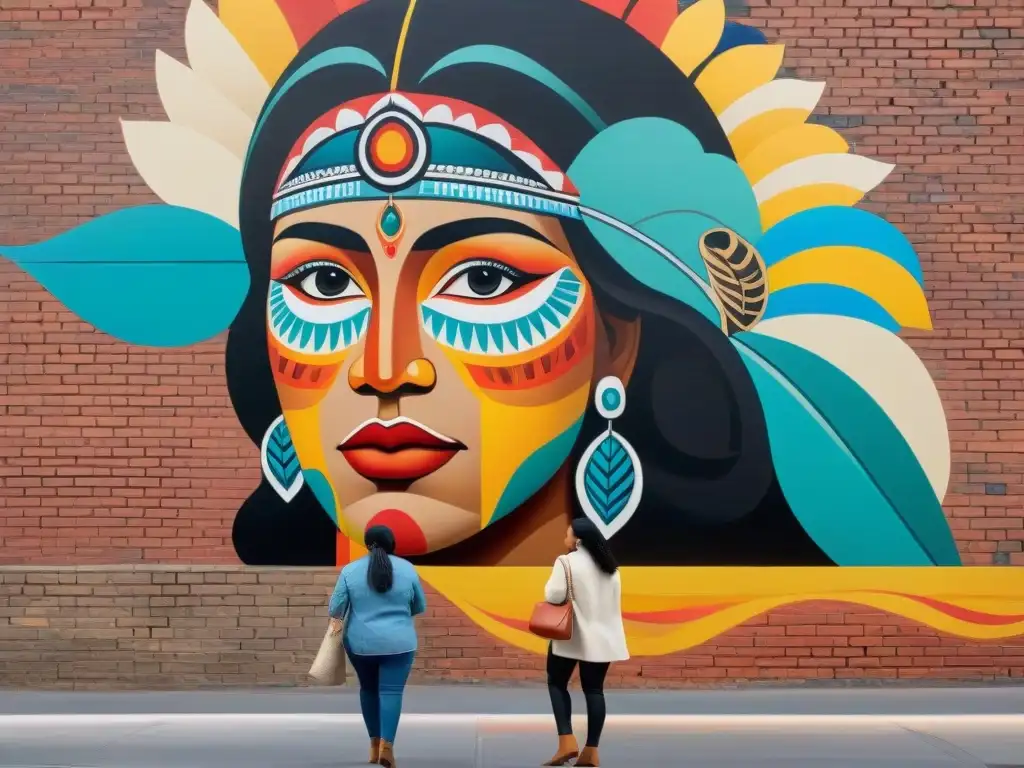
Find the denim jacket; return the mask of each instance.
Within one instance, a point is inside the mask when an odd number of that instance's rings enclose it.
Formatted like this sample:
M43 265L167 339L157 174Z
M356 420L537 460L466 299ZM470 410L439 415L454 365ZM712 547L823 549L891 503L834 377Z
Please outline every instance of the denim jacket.
M412 564L401 558L390 556L393 570L393 586L387 593L378 593L368 582L367 576L370 559L365 557L348 564L342 569L329 604L329 617L344 620L344 642L351 653L362 655L390 655L416 651L418 644L413 618L426 610L426 600L417 572Z

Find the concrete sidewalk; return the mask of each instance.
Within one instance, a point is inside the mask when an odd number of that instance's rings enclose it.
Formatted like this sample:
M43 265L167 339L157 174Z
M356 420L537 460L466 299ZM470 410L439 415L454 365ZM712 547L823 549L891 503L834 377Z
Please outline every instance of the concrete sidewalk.
M1024 768L1024 687L896 690L611 691L608 696L610 716L601 746L605 768L644 766L810 768L958 768ZM292 690L275 691L160 693L0 693L0 767L5 768L278 768L365 765L365 736L354 691ZM545 690L538 688L418 687L409 689L398 744L401 768L508 768L539 765L553 751L554 737ZM577 735L584 736L585 721L578 718Z
M731 715L936 715L1024 714L1024 684L999 686L899 688L763 688L724 690L612 690L607 692L609 713L625 715L704 714ZM175 713L286 714L295 713L358 714L358 690L352 685L338 688L286 688L168 692L77 692L0 690L0 714L171 714ZM405 691L404 712L410 714L526 715L548 712L547 688L532 686L429 685L411 686ZM574 698L582 707L582 699L576 691Z

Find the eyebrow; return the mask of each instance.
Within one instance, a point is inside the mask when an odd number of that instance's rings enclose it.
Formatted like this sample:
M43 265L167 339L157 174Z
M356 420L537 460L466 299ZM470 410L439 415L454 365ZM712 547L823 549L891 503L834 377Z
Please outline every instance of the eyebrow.
M342 250L363 253L370 253L370 248L362 236L350 229L337 225L318 222L301 222L288 227L274 239L274 243L288 239L297 239L316 242Z
M453 243L473 237L494 234L514 234L533 238L555 248L553 243L533 228L513 220L501 218L471 218L458 220L444 224L427 231L416 240L412 247L411 251L436 251Z

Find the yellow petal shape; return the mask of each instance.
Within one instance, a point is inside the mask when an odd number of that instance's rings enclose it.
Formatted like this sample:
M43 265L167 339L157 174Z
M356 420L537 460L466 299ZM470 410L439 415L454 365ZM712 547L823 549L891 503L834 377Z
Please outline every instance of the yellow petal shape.
M772 80L781 66L785 47L779 44L767 45L744 45L728 50L711 60L696 80L696 86L716 114L720 114L739 98Z
M699 0L682 12L672 24L662 44L662 51L684 74L689 75L713 52L721 39L726 18L726 12L723 0Z
M737 154L736 159L752 185L756 183L772 172L794 161L816 155L848 153L849 145L833 128L821 125L801 123L768 137L743 156Z
M833 315L794 315L765 320L757 326L756 332L792 343L816 354L840 369L861 386L878 404L902 434L918 459L939 499L944 497L949 482L951 454L947 424L943 406L931 375L916 353L901 339L886 329L860 319Z
M122 121L121 125L126 145L133 164L151 190L167 204L198 210L216 217L238 229L239 193L243 161L214 141L191 129L168 122Z
M291 29L275 0L219 0L219 16L226 27L240 44L268 83L274 83L297 53L297 47Z
M797 213L817 207L830 206L855 206L866 194L858 189L843 184L821 183L798 187L779 194L759 204L762 225L765 231L775 224Z
M238 42L203 0L192 0L186 17L185 32L185 44L190 66L199 76L212 85L254 121L258 118L261 109L269 93L269 84Z
M254 125L252 120L215 88L201 78L191 69L158 50L156 54L156 79L158 92L167 115L172 123L193 129L223 146L238 157L244 159Z
M850 246L825 246L802 251L786 258L770 267L768 271L770 291L777 292L787 287L804 284L827 284L843 286L857 291L875 300L903 327L931 330L932 326L926 299L920 284L901 266L891 259L871 250Z

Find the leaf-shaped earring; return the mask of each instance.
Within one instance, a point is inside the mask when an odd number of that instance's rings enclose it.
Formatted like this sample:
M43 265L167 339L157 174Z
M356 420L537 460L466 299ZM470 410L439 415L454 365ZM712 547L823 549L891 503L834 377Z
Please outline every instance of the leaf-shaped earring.
M624 438L613 430L612 422L624 412L626 400L623 384L617 377L609 376L599 382L595 391L595 405L600 415L608 420L608 429L600 434L586 449L578 465L576 473L576 493L583 511L602 532L607 539L613 537L634 514L639 505L643 488L642 468L635 450Z
M296 451L283 415L273 421L264 436L261 447L261 467L266 480L282 499L287 503L294 499L304 484L304 478Z

